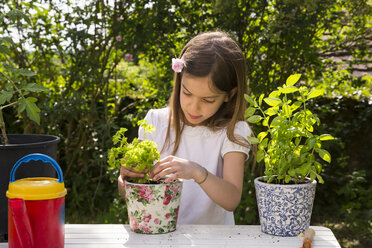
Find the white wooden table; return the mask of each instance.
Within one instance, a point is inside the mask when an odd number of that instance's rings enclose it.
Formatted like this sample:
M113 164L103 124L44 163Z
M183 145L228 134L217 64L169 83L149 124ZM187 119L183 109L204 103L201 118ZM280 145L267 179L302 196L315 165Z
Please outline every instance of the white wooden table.
M214 247L256 247L254 248L263 247L300 248L304 239L301 237L279 237L261 233L259 225L237 225L233 226L213 225L178 225L176 231L165 234L138 234L131 231L128 225L114 224L65 224L65 248L106 248L133 247L137 248L142 247ZM331 230L324 227L312 226L316 233L313 243L313 248L331 248L340 246ZM0 243L0 248L8 247L7 243Z

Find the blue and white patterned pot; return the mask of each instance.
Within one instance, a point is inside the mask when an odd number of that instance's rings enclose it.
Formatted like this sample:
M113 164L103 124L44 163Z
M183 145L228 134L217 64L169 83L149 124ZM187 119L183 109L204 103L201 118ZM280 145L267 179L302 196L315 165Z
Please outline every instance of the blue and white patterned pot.
M270 184L264 182L264 177L259 177L254 180L259 214L261 227L262 232L279 236L296 236L307 229L310 224L311 214L315 195L316 181L302 184L292 184L288 185Z

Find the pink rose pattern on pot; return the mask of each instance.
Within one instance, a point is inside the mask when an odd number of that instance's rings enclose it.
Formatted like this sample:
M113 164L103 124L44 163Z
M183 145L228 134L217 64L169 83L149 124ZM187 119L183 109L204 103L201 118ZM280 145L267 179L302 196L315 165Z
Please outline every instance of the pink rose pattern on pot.
M178 188L170 185L167 185L165 192L163 203L164 205L168 205L171 200L176 196L178 192Z
M166 194L165 193L163 203L164 205L168 205L170 202L172 198L172 197L173 196Z
M134 216L130 215L129 218L130 216L130 227L133 229L138 229L139 225L139 224L137 220Z
M141 226L140 230L147 234L150 234L151 233L151 229L149 227L145 226Z
M174 231L176 227L180 199L182 188L182 181L177 181L167 184L154 184L146 185L129 183L130 182L125 181L127 207L130 221L130 227L134 232L143 233L164 233Z
M143 199L147 201L148 202L152 202L154 199L154 194L153 190L151 190L148 186L144 185L140 185L142 186L135 186L140 189L138 197L138 199Z
M149 223L151 219L151 214L148 215L143 217L142 221Z
M155 218L157 219L154 219L154 223L157 224L159 224L160 223L159 218Z

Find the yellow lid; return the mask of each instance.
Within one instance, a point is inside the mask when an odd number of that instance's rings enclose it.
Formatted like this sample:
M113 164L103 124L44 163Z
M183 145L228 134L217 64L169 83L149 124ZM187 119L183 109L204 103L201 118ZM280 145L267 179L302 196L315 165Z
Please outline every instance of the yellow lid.
M9 198L22 198L25 200L41 200L54 199L62 197L67 194L67 190L66 190L63 182L59 183L57 178L36 177L34 178L25 178L9 183L9 188L5 195Z

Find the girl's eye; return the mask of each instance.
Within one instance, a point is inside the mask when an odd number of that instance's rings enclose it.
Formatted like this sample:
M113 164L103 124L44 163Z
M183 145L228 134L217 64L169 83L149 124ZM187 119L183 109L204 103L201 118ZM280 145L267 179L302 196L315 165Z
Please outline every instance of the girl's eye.
M205 99L203 100L207 103L214 103L216 101L214 100L209 100Z
M191 94L185 91L183 91L183 94L188 96L192 95Z

